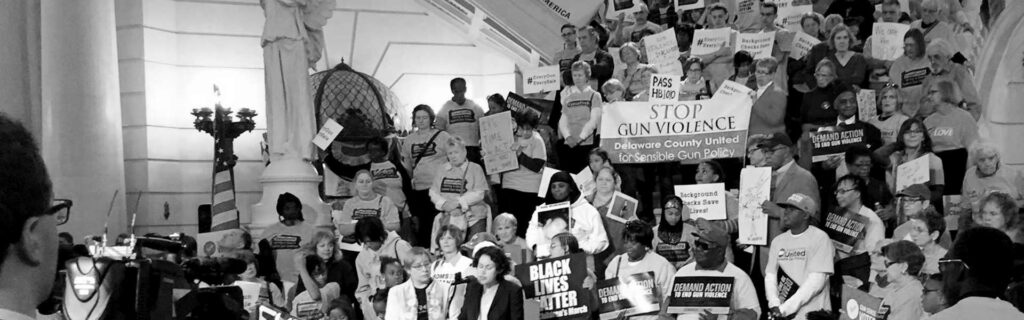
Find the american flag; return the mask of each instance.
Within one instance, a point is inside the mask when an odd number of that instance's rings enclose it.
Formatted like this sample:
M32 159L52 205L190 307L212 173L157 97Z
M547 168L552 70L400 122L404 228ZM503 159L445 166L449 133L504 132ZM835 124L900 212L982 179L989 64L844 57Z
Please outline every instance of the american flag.
M230 119L226 119L219 99L220 93L218 88L214 85L214 90L218 100L215 107L214 128L215 147L212 186L211 232L239 228L239 215L235 200L235 190L233 178L233 168L236 162L233 150L233 139L228 136L227 129L221 125L230 125Z

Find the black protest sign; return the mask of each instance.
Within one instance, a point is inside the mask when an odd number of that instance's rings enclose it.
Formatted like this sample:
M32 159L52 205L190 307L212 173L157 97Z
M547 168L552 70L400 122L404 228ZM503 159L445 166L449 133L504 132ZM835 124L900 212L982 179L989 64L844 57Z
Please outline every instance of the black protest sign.
M840 215L833 213L828 213L824 226L824 230L832 240L837 249L847 253L851 252L856 243L860 238L865 226L867 222L866 218L858 214L851 217Z
M570 221L569 213L570 203L567 201L558 203L540 206L536 210L539 221L542 225L548 223L550 219L561 218L568 224Z
M655 252L665 258L671 263L684 262L690 260L691 255L689 242L681 241L675 245L664 243L659 243L655 248Z
M922 68L914 69L902 72L901 76L900 83L902 88L907 88L921 85L930 73L930 70L927 66Z
M810 137L813 144L812 157L812 162L818 162L828 160L828 158L834 155L842 155L849 148L857 145L864 146L864 129L856 129L835 131L817 132L810 132Z
M660 309L659 300L655 294L656 282L653 272L641 273L604 280L597 281L596 285L600 307L600 320L616 319L623 311L627 317L635 315L652 314L657 313Z
M778 297L783 301L787 300L795 294L800 287L798 283L792 278L783 270L779 267L777 277L777 281Z
M729 314L734 281L734 277L695 276L693 277L676 277L671 288L668 304L668 314L699 314L706 310L714 314Z
M509 92L506 98L506 102L507 108L515 113L531 112L537 114L540 119L539 123L543 124L548 123L550 115L550 111L535 103L526 98L512 92Z
M528 299L536 299L540 305L540 319L586 319L590 317L591 310L589 309L590 291L583 288L583 283L587 276L587 260L585 252L519 265L515 267L515 275L523 285L524 296Z
M882 298L877 298L865 292L849 286L843 285L841 293L842 306L840 309L840 320L874 320L885 319L887 310L883 310L882 302Z

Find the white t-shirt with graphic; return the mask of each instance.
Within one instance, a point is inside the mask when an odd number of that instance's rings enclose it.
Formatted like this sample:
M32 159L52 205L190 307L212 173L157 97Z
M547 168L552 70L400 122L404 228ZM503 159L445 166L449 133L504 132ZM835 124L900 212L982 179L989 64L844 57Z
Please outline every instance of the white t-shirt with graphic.
M809 226L807 230L798 235L794 235L791 230L777 236L771 243L766 273L780 274L783 272L797 284L804 284L810 273L819 273L832 274L834 270L834 264L833 260L835 252L832 242L825 232L813 226ZM823 309L830 310L829 287L827 280L824 289L798 310L796 319L803 319L806 313ZM779 297L781 302L785 302L784 297Z

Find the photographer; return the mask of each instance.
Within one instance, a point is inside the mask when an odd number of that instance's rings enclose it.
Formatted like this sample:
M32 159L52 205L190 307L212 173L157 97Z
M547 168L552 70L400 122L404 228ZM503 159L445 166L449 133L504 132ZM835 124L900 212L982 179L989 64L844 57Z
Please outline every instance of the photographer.
M52 197L52 185L38 147L28 131L20 124L0 113L0 159L0 235L0 319L15 320L34 319L36 307L49 297L56 272L58 253L57 226L67 221L69 201L50 208Z

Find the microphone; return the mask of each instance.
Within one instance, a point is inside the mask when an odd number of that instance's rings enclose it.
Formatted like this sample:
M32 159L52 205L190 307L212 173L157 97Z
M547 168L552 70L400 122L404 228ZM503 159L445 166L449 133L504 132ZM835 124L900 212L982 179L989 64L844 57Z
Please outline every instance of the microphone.
M477 278L473 275L469 275L463 276L462 272L455 273L454 280L452 284L452 285L465 284L472 282L478 282Z

